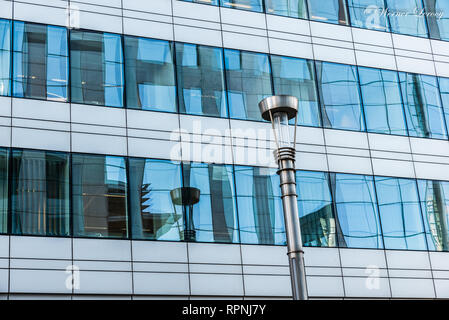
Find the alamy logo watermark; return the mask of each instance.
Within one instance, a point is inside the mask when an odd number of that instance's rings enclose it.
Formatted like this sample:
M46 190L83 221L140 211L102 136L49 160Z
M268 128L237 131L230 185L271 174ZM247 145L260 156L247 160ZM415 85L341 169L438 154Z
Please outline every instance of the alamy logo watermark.
M367 274L367 277L365 281L365 285L368 290L379 290L380 288L380 269L378 266L374 265L368 265L365 270L365 274Z
M69 265L66 269L66 271L65 271L68 275L65 281L65 285L68 290L79 290L80 288L80 269L78 266L74 265Z
M80 10L78 6L74 4L69 4L69 7L67 7L66 12L66 27L68 28L72 28L76 29L80 28Z

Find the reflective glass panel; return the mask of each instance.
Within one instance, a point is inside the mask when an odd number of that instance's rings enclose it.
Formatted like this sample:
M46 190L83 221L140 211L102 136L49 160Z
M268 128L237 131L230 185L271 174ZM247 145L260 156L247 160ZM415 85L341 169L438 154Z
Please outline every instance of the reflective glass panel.
M422 0L386 0L387 7L388 9L387 14L389 18L390 25L392 33L397 33L421 37L428 37Z
M357 67L348 65L322 62L316 62L317 70L318 83L322 106L322 114L324 126L328 128L342 129L360 131L364 131L365 129L360 97L357 71Z
M218 1L220 0L181 0L181 1L197 3L206 4L214 5L218 5Z
M184 222L182 211L182 207L173 201L171 195L172 191L181 187L181 165L165 160L155 160L136 158L129 158L129 177L130 193L132 232L134 239L168 240L179 241L182 237L182 233L184 229Z
M357 27L381 31L389 31L388 20L384 10L385 10L385 5L384 0L348 0L348 4L349 8L350 18L352 26Z
M439 83L439 87L442 103L446 125L446 128L449 128L449 78L440 78L438 79Z
M11 95L10 88L11 64L11 21L7 20L0 19L0 96L7 96Z
M309 16L311 20L315 20L323 22L346 25L348 24L348 19L346 5L346 0L308 0Z
M175 197L177 203L183 204L185 222L184 239L188 241L211 242L221 242L228 243L239 242L238 231L238 224L236 210L233 171L232 166L211 164L193 163L183 163L183 188L185 188L183 200Z
M221 6L229 8L240 9L258 12L263 12L263 7L262 0L220 0Z
M67 29L63 27L49 26L37 24L14 21L14 54L13 96L18 97L44 99L64 102L68 100L68 48Z
M397 71L392 71L359 67L359 73L362 99L368 132L403 135L407 135L407 130L401 94L401 90Z
M237 196L237 202L239 215L240 237L242 243L253 244L282 245L286 244L282 206L282 201L280 196L279 179L275 169L262 168L258 167L251 167L235 166L235 173Z
M445 125L445 121L440 96L437 78L432 76L404 73L399 73L402 91L402 95L404 100L405 110L409 133L410 136L417 137L424 137L440 139L447 139L447 135Z
M383 177L375 177L376 188L385 247L387 249L418 250L427 250L425 235L418 194L415 180Z
M66 236L70 236L69 199L69 155L64 153L45 151L19 150L13 150L12 157L12 233L18 235Z
M74 236L93 237L125 238L128 236L127 215L127 183L125 158L112 156L72 154L72 192L73 224Z
M71 55L70 59L71 69L71 99L73 103L79 103L110 106L117 107L123 107L123 91L124 85L122 43L120 35L105 33L72 30L70 33L70 45Z
M438 251L449 251L449 182L418 180L419 193L427 238L427 241L429 250Z
M296 175L297 181L298 205L303 243L305 246L318 247L336 247L338 243L337 240L337 222L334 216L332 205L332 198L329 186L328 173L317 172L298 171Z
M424 0L424 4L426 9L427 17L427 24L429 29L430 37L434 39L449 40L449 2L446 0Z
M8 226L8 197L9 199L8 192L8 165L9 153L8 149L0 148L0 234L7 232Z
M381 227L380 227L373 177L368 176L345 174L335 174L330 174L331 186L334 198L337 215L337 232L339 235L339 246L351 248L372 248L379 249L383 248Z
M163 111L176 112L176 96L175 73L173 58L173 44L167 41L140 38L125 36L126 95L127 99L127 107L137 109Z
M298 124L308 126L320 126L320 118L318 101L318 97L315 78L315 72L313 62L308 60L276 56L271 57L274 88L276 95L291 95L299 98L298 119Z
M269 59L266 54L239 51L226 49L225 53L226 75L230 114L231 118L254 120L262 120L258 105L261 100L268 96L272 96L272 85L271 80Z
M176 43L177 75L180 112L190 114L227 117L226 92L225 87L224 72L223 49L217 48L188 44Z
M265 0L265 6L267 14L273 14L291 17L298 18L302 18L306 19L307 15L306 0Z

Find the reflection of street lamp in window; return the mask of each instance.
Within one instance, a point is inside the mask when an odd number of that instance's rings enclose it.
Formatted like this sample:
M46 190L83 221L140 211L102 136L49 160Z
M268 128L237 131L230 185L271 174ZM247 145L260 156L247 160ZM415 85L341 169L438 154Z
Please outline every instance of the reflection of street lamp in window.
M280 176L280 185L282 193L282 198L287 241L288 253L292 285L293 300L307 300L307 293L304 262L304 255L302 242L297 200L296 185L295 155L298 102L297 97L282 95L267 98L259 103L259 107L263 119L272 123L277 148L275 155L279 168L278 173ZM288 120L295 119L293 137L292 137Z
M174 205L175 211L177 206L182 206L184 221L184 241L196 241L196 234L194 222L193 217L193 206L199 202L200 198L200 190L196 188L188 187L184 187L175 189L170 192L171 199Z

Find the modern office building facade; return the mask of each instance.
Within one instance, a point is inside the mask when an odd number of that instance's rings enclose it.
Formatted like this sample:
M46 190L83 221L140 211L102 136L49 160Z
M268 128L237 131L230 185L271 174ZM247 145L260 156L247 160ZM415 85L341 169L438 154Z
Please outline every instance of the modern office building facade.
M311 299L406 298L449 299L449 4L443 0L103 0L0 0L0 299L41 298L74 299L92 298L155 299L167 298L291 299L291 291L279 181L272 151L276 147L270 125L261 119L257 102L272 94L287 94L300 98L297 133L297 175L299 212L303 235L308 293Z

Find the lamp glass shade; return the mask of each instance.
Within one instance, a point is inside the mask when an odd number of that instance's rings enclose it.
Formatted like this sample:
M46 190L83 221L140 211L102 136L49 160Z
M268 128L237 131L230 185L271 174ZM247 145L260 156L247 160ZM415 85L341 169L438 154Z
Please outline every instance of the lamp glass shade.
M287 112L277 112L273 114L273 128L275 135L276 142L279 148L283 148L287 147L289 148L294 147L293 137L290 132L289 125L289 120Z

